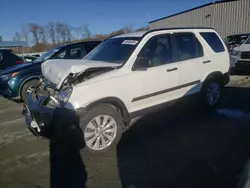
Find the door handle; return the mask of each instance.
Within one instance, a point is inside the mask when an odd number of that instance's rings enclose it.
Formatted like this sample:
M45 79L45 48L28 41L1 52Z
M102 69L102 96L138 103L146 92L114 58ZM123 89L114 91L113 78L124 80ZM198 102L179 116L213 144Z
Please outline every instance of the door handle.
M206 64L211 62L211 60L206 60L208 61L203 61L203 64Z
M170 69L167 69L167 72L170 72L178 70L178 68L174 68Z

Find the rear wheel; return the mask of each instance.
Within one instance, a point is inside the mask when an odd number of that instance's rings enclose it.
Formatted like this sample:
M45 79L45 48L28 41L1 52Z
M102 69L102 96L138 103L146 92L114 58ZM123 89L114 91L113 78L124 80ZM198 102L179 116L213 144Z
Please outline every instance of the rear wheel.
M204 82L204 84L201 91L201 101L205 107L212 107L216 106L219 102L222 94L222 86L223 86L219 79L213 78L210 79Z
M21 91L21 99L25 102L23 103L27 103L27 98L30 93L32 93L32 92L38 83L40 81L35 79L33 80L31 80L25 83L22 88Z
M85 149L91 152L97 153L98 152L104 152L111 149L117 145L122 135L124 123L123 122L123 118L120 112L114 106L107 104L101 104L94 107L89 110L80 118L80 126L83 133L85 145Z

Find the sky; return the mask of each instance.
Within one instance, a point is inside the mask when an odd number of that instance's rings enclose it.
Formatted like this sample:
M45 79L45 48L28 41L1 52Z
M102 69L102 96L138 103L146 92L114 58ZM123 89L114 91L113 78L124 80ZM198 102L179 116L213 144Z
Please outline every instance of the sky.
M87 23L92 34L103 33L103 34L108 33L123 27L129 25L135 28L147 26L149 21L150 21L186 10L207 3L212 2L212 0L0 0L0 11L1 15L0 24L0 34L4 40L12 40L15 33L21 30L21 26L30 23L36 23L40 25L45 25L50 21L59 21L75 26L79 26Z

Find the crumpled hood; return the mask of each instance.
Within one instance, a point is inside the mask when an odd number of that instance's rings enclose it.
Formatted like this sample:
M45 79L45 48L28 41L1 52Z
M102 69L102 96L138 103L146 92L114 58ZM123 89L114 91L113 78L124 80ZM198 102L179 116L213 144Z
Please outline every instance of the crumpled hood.
M119 66L119 64L103 62L101 61L96 61L82 60L84 59L78 60L73 60L59 59L55 59L53 60L48 60L43 63L41 67L43 76L47 79L53 83L57 85L57 88L60 88L61 85L66 78L70 73L78 73L83 72L88 69L90 68L107 67L115 67Z

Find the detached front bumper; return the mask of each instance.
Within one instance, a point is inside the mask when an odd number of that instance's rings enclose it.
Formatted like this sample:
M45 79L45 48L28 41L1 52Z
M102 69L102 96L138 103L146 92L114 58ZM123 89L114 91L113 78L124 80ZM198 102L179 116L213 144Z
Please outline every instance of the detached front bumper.
M22 113L25 118L26 124L33 135L40 137L44 137L50 139L64 139L69 137L75 138L79 138L80 129L79 120L79 115L74 110L63 107L57 104L57 105L51 101L50 97L39 97L39 99L33 94L29 94L27 100L27 104L24 104L23 112Z
M55 108L45 107L45 103L47 99L46 97L42 97L38 99L32 94L29 94L27 100L27 104L24 104L23 110L22 114L24 115L26 124L31 132L36 136L40 136L48 138L50 138L52 133L52 126L54 118L54 114Z

